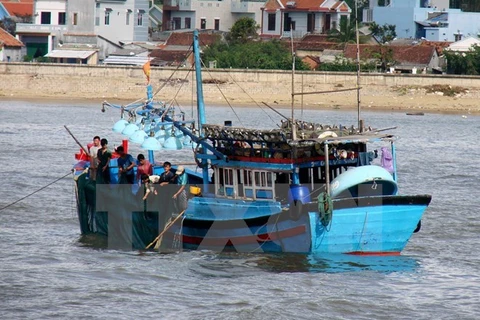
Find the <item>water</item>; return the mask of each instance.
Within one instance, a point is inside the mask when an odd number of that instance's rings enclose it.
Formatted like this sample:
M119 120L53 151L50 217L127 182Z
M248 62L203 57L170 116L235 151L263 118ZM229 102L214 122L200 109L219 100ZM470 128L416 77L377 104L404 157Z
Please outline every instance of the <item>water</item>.
M414 235L400 257L385 257L225 254L206 252L187 252L166 255L98 249L81 240L76 216L73 183L68 177L0 212L0 319L84 318L89 319L337 319L478 319L480 315L480 270L479 239L480 225L477 214L480 203L479 159L480 151L476 140L480 130L480 117L428 114L422 117L407 116L403 113L368 113L363 116L373 128L399 126L395 132L401 138L397 141L399 182L402 193L432 193L433 199L424 218L421 232ZM120 144L121 136L112 132L110 128L117 119L116 112L101 113L99 105L0 101L0 179L0 208L44 186L69 172L78 147L62 126L67 125L81 142L88 143L95 134L109 138L111 147ZM304 111L304 118L325 123L350 124L356 120L355 112L317 111ZM263 127L274 124L261 109L237 109L236 112L246 126ZM225 106L208 109L208 121L218 123L228 120L240 125L233 111ZM183 150L171 155L164 152L156 155L159 161L192 162L190 150ZM267 111L276 122L279 116ZM134 147L131 153L135 155L140 151Z

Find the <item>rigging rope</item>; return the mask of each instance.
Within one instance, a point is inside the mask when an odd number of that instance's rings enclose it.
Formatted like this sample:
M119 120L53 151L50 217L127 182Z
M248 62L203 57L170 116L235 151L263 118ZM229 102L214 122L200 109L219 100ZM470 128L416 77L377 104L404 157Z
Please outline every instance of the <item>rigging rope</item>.
M183 64L184 63L180 63L174 71L170 76L155 92L152 96L152 100L166 85L171 79L173 76L179 69ZM183 62L186 61L191 51L191 49L193 45L193 42L188 49L184 59Z
M235 115L242 126L245 126L242 122L240 118L227 98L223 92L220 88L216 80L212 81L214 82L217 88L220 92L223 97L229 106L232 110ZM201 63L207 71L211 78L213 79L213 77L210 72L207 68L202 59L201 62Z
M232 80L247 96L263 111L270 119L273 123L278 125L276 121L271 117L259 103L252 97L248 93L245 89L238 84L231 74L227 69L223 68L222 70L228 74Z
M4 207L0 208L0 211L2 211L7 208L37 193L63 179L74 172L73 168L71 171L63 176L44 186L29 194L11 203Z

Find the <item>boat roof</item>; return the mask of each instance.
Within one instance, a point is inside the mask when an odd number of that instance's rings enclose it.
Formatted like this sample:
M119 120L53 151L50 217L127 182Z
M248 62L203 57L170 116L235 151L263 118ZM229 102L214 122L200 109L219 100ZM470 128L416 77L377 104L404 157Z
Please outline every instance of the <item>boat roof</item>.
M359 143L368 143L382 141L393 141L395 138L395 136L391 134L380 134L377 132L373 131L371 132L367 132L364 134L349 135L347 136L331 137L312 139L297 140L296 144L297 143L302 144L306 144L310 143L315 144L319 143L323 144L327 143L328 144L336 144ZM296 142L292 142L291 145Z
M318 129L320 125L310 130L299 130L299 135L311 137L294 140L290 139L291 135L289 128L269 129L259 129L239 127L206 124L203 126L206 139L221 141L243 141L257 143L267 143L286 144L292 146L307 146L313 144L336 144L359 143L365 143L389 140L393 140L396 136L379 132L385 130L395 128L380 129L378 130L369 128L367 131L361 133L354 129L349 129L345 127L340 128L333 126L321 126L322 129ZM327 134L323 138L322 134Z

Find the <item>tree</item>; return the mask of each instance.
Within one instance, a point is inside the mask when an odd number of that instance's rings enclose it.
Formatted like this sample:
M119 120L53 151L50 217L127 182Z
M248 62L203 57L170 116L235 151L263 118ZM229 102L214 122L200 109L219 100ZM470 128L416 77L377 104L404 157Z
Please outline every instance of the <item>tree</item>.
M388 69L386 68L395 62L395 61L393 57L393 51L391 47L383 45L379 46L379 50L371 53L371 56L377 60L379 62L382 72L384 72Z
M463 53L454 52L446 50L444 52L447 62L447 73L450 74L473 75L480 75L480 47L475 46L469 52Z
M385 44L385 43L393 40L397 36L396 31L396 26L394 25L389 24L385 24L381 26L374 22L373 21L369 28L369 29L374 37L375 36L380 43Z
M15 35L16 24L14 20L12 18L6 17L4 19L0 20L0 28L2 28L8 32L13 35Z
M202 61L216 61L217 67L222 68L255 69L273 69L290 70L292 66L292 56L288 47L283 43L278 40L274 40L265 42L249 41L244 43L228 44L219 41L203 50ZM308 70L308 67L297 57L295 61L297 70Z
M227 40L230 44L241 43L245 43L250 40L258 38L257 30L259 27L254 19L246 17L242 17L234 23L227 36Z
M329 36L328 40L330 41L344 43L356 43L356 34L355 23L351 23L349 19L345 16L342 16L340 20L339 29L340 30L334 29L329 31L330 38Z
M0 27L2 28L14 36L15 36L16 27L16 23L32 23L32 16L30 15L18 15L15 17L6 17L1 20L0 21Z

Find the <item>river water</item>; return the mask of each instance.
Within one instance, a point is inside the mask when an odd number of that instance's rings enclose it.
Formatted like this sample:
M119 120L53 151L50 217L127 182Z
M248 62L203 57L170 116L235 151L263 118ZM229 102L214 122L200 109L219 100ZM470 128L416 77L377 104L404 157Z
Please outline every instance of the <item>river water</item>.
M433 200L423 219L422 230L413 236L400 257L375 257L290 255L221 254L209 252L187 252L167 254L114 251L93 246L81 238L76 214L73 183L70 176L7 208L0 211L0 319L43 319L47 318L96 319L412 319L480 319L480 226L478 215L480 204L480 150L477 139L480 132L480 118L473 116L427 114L423 116L408 116L403 113L365 112L363 116L367 124L377 128L396 126L400 193L432 194ZM117 117L116 112L101 113L100 106L84 103L37 103L17 101L0 101L0 209L67 174L72 166L78 147L62 126L66 124L85 145L95 134L108 138L111 146L120 144L121 136L110 130ZM216 124L231 119L235 125L265 127L281 120L274 112L251 108L232 110L226 107L208 108L207 120ZM304 111L303 118L323 123L350 124L355 122L357 113L345 111L310 111ZM157 161L192 162L189 149L172 153L157 153ZM132 154L136 155L139 150L133 147Z

